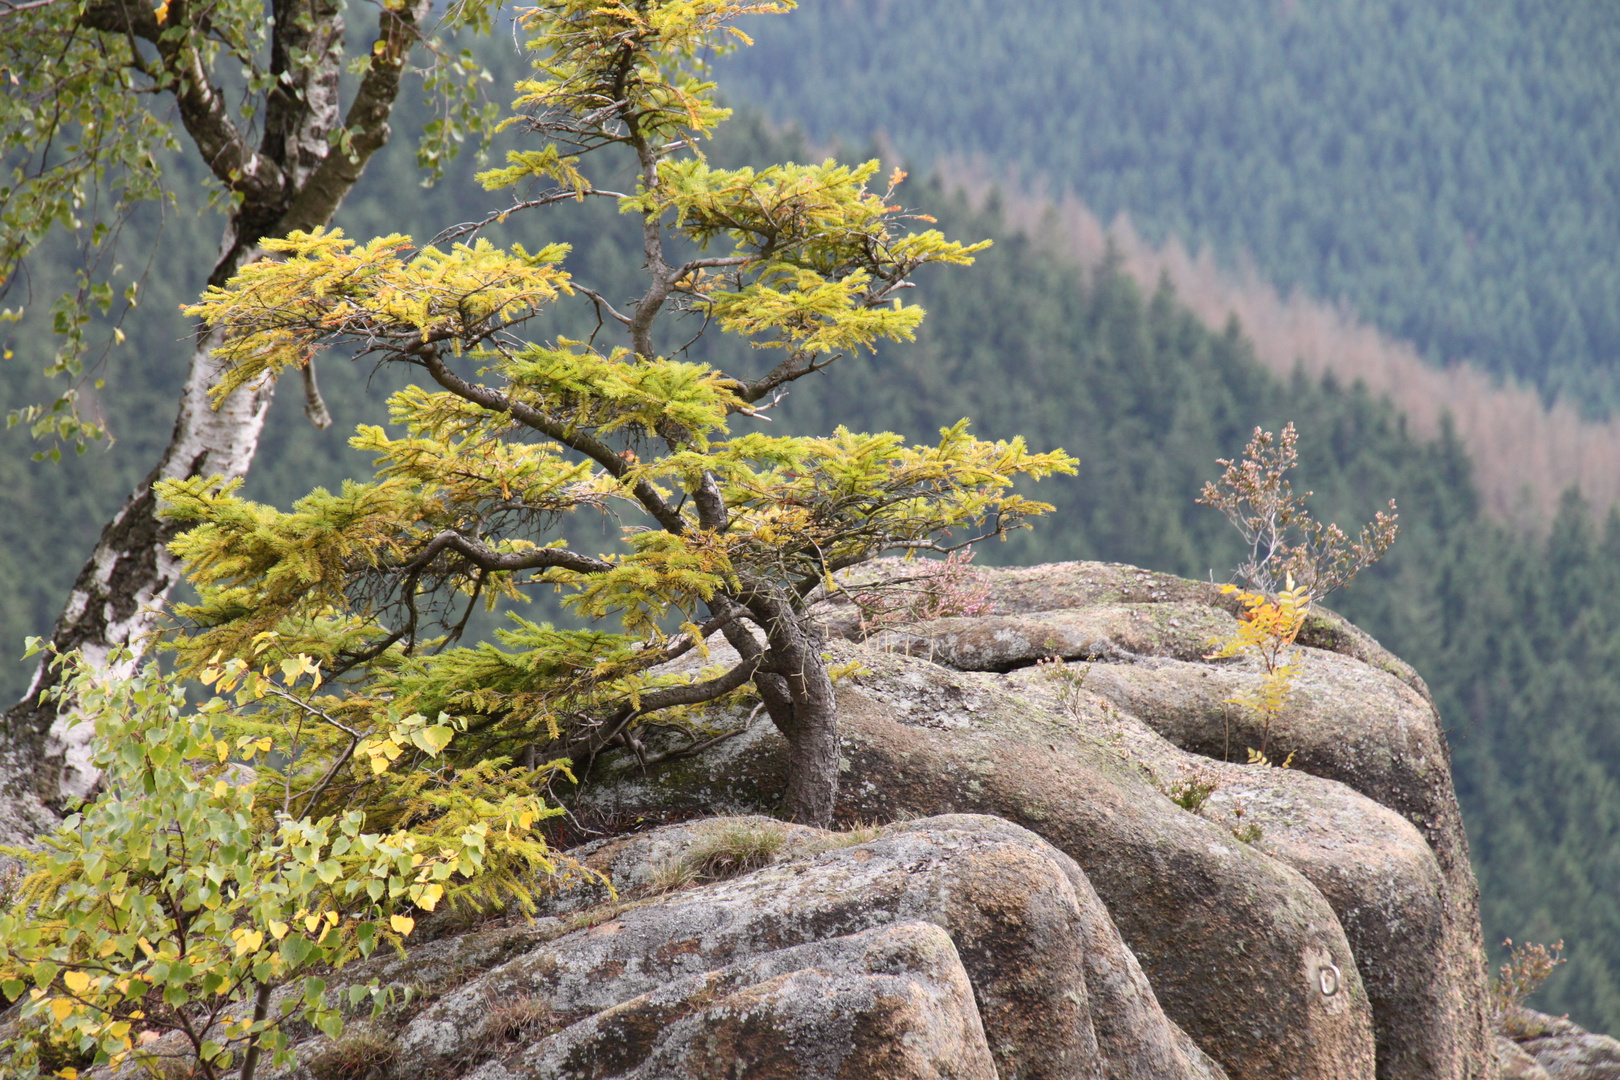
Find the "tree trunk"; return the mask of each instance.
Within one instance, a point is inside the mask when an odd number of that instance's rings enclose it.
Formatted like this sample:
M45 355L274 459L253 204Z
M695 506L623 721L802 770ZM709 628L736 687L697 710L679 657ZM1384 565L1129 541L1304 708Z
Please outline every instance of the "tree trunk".
M161 518L153 488L158 481L216 474L232 479L247 474L274 390L274 382L264 380L236 392L216 410L207 396L222 370L213 350L218 342L211 332L198 340L171 440L161 459L104 528L96 548L82 568L50 638L58 653L79 650L90 665L111 680L132 674L160 620L169 591L179 578L179 565L166 546L179 533L174 524ZM45 697L60 685L59 672L42 661L23 700L6 713L1 767L15 787L26 786L38 800L53 808L90 794L100 776L91 764L93 725L76 723L77 713ZM111 654L121 648L129 655L123 663L111 663Z
M390 115L405 64L428 10L427 0L414 0L379 13L378 42L346 116L338 108L344 26L333 0L275 0L271 68L278 77L265 99L263 136L257 149L248 147L224 109L220 90L186 75L175 96L182 122L217 174L244 198L230 220L209 284L222 285L253 257L262 238L325 226L359 178L369 158L388 141ZM276 384L266 379L242 388L215 409L207 394L223 372L216 333L205 328L196 340L171 442L156 466L107 525L78 577L50 638L59 652L77 650L109 679L127 676L143 657L180 569L167 547L179 530L161 518L153 488L159 480L212 475L241 478L251 465ZM6 712L0 731L0 840L27 841L67 802L90 794L99 778L92 761L92 725L78 723L71 703L43 700L59 683L59 675L42 662L23 700ZM139 35L150 12L108 3L87 7L86 26ZM329 152L330 138L342 126L350 133L346 152ZM182 66L187 57L171 44L164 56ZM109 662L119 648L129 655L119 665Z
M755 679L771 718L789 744L786 808L790 820L822 828L830 827L838 796L840 759L835 692L821 650L821 634L807 615L787 600L772 600L748 605L759 623L765 627L768 645L761 672Z

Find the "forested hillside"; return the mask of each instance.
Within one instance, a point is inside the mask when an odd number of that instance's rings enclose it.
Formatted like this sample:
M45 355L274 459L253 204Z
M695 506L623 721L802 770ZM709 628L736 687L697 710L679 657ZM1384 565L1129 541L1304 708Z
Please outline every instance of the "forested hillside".
M1567 940L1571 957L1537 1003L1600 1029L1620 1030L1620 518L1601 527L1572 499L1544 541L1506 530L1483 513L1466 454L1454 438L1418 439L1388 403L1333 381L1280 380L1256 362L1244 326L1206 326L1167 289L1136 282L1115 262L1084 266L1050 236L1019 232L1002 212L953 195L951 183L919 175L900 189L907 204L933 210L953 237L997 240L975 269L921 281L930 315L917 343L840 361L837 376L799 386L773 416L787 431L823 431L834 424L898 430L921 439L965 414L985 436L1026 435L1036 447L1062 446L1083 458L1080 475L1039 489L1060 511L1039 530L984 552L987 562L1103 557L1220 581L1236 561L1235 538L1219 515L1191 502L1219 456L1233 456L1254 425L1298 424L1304 457L1299 486L1316 489L1319 516L1353 524L1396 497L1404 532L1388 560L1332 602L1422 671L1451 730L1456 774L1482 885L1487 939ZM119 444L58 465L26 463L27 439L13 430L0 457L0 628L9 646L46 629L95 533L168 434L185 326L175 309L202 285L171 273L160 256L126 346L112 353L106 404ZM901 42L906 57L934 57L975 12L988 57L1040 10L1053 17L1028 56L1064 56L1076 89L1135 71L1084 34L1055 47L1069 5L986 6L958 0L864 5L810 4L782 25L806 55L825 48L825 68L806 72L795 110L839 108L835 79L866 80L842 18L869 42ZM1256 156L1250 210L1303 253L1339 228L1357 233L1329 277L1277 275L1353 299L1350 251L1400 277L1372 290L1379 303L1411 305L1414 336L1454 300L1458 327L1508 285L1461 273L1429 275L1423 206L1392 222L1360 216L1346 186L1311 202L1286 168ZM337 425L319 433L304 418L292 386L278 400L248 492L284 505L310 487L366 472L368 462L345 445L355 423L379 420L388 376L327 361L320 376ZM419 189L406 146L393 147L371 167L385 181L346 207L339 222L356 236L406 229L421 238L492 205L462 172L436 190ZM1217 205L1213 178L1202 201L1167 187L1170 174L1227 176L1240 169L1215 139L1172 168L1147 152L1162 140L1145 136L1135 166L1114 179L1115 203L1155 227L1261 249L1202 210ZM601 206L519 219L493 239L572 242L571 269L612 297L638 257L626 220ZM1283 72L1313 46L1298 34L1335 11L1341 33L1357 27L1349 4L1228 12L1224 22L1188 4L1185 21L1214 47L1272 49ZM929 94L948 107L958 75L916 74L917 116L896 109L817 121L885 130L915 161L928 162L935 150L965 152L972 124L931 128ZM1007 146L1060 152L1038 124L1115 108L1128 123L1135 96L1158 101L1168 125L1171 100L1124 82L1106 100L1006 111ZM1115 49L1174 86L1218 84L1186 75L1151 28L1087 2L1089 36L1118 31ZM726 160L804 158L806 149L753 117L735 124L714 153ZM1609 395L1599 341L1613 353L1617 324L1596 319L1583 359L1525 373ZM1496 264L1512 269L1534 247L1550 282L1575 280L1576 249L1538 248L1506 219L1478 235L1502 237ZM1029 59L962 80L961 117L995 85L1016 99ZM186 207L165 220L161 244L213 244L219 223ZM545 333L589 334L595 318L580 299L549 316ZM1085 162L1006 160L1081 181L1104 160L1088 149ZM1611 273L1620 243L1600 251L1580 237L1593 281ZM0 405L40 399L39 387L8 373ZM141 221L127 240L131 253L158 242L156 220ZM1406 23L1420 40L1444 13L1412 7ZM840 93L876 110L884 72L870 73L870 89ZM1283 108L1301 91L1259 88L1253 101ZM1588 226L1598 235L1616 204L1593 201ZM764 33L762 54L781 67L788 44ZM39 346L37 323L9 339L20 354ZM17 694L24 668L7 665L0 689ZM53 265L42 262L35 294L48 297ZM1473 173L1444 174L1432 190L1450 191ZM903 26L911 9L938 13L929 25ZM1430 351L1455 356L1434 332L1422 339ZM1579 138L1593 162L1615 152ZM1350 185L1338 172L1323 166L1322 183ZM1496 366L1521 370L1507 345ZM1578 48L1600 48L1605 37L1594 30ZM1580 82L1568 71L1546 77L1561 86ZM1568 16L1600 22L1589 4ZM1251 127L1282 113L1253 112ZM1378 245L1415 244L1405 255Z
M1191 246L1211 243L1226 260L1250 254L1265 279L1350 307L1437 361L1469 360L1604 411L1620 402L1620 22L1606 0L1177 0L1148 4L1117 0L828 0L804 5L791 19L754 20L758 44L722 64L726 85L782 121L798 121L817 139L885 134L901 152L925 161L952 154L1077 193L1105 220L1125 211L1154 241L1173 234Z

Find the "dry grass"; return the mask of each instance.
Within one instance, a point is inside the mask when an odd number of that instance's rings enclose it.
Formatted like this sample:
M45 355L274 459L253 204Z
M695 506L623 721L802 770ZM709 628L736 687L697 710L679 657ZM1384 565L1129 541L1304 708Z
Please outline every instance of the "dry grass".
M493 1004L480 1032L482 1047L488 1052L498 1054L501 1050L530 1042L542 1036L557 1026L557 1016L544 1001L533 995L521 995L504 1003Z
M772 821L722 819L700 825L698 838L679 858L658 866L648 881L647 892L652 895L662 895L696 885L737 877L772 864L785 857L807 857L869 841L880 834L881 826L859 823L844 831L829 831L813 837L790 840L788 826Z
M364 1029L357 1029L345 1034L310 1057L304 1064L316 1080L372 1080L390 1075L399 1056L399 1051L395 1042L383 1035Z
M1072 194L1056 201L1018 192L1017 184L993 181L982 167L948 163L941 166L971 198L980 199L997 187L1008 224L1054 239L1087 267L1101 260L1111 237L1132 276L1148 290L1167 274L1183 303L1218 332L1235 313L1262 363L1284 378L1300 367L1315 378L1330 373L1345 385L1362 382L1376 396L1386 396L1406 415L1415 435L1431 439L1439 433L1442 414L1450 410L1457 433L1472 459L1484 507L1495 520L1538 532L1553 518L1561 492L1575 484L1600 517L1620 500L1620 416L1600 424L1583 421L1574 407L1561 402L1548 409L1531 387L1497 384L1491 376L1460 362L1442 369L1427 364L1409 343L1385 335L1347 310L1295 292L1285 297L1249 265L1235 272L1219 266L1208 249L1193 255L1175 237L1156 248L1139 237L1127 215L1106 226Z

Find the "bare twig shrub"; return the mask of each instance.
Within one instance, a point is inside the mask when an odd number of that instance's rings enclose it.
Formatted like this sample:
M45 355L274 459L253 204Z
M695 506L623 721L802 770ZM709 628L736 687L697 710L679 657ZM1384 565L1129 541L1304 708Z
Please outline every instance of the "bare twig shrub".
M1523 1004L1525 999L1539 988L1558 966L1567 961L1561 955L1564 945L1562 939L1550 946L1537 943L1525 943L1517 946L1511 938L1503 940L1504 947L1509 949L1509 958L1498 970L1498 974L1490 980L1489 994L1493 1015L1499 1020Z
M1225 470L1219 482L1206 482L1196 502L1220 510L1244 538L1250 554L1235 572L1254 588L1269 593L1301 587L1310 600L1317 600L1350 583L1359 571L1377 561L1387 552L1398 532L1394 500L1351 540L1337 524L1316 522L1304 505L1311 492L1296 496L1286 475L1297 463L1297 434L1292 422L1283 428L1280 438L1257 427L1239 460L1217 459Z
M990 587L987 579L971 566L975 552L970 548L948 554L944 560L915 560L913 573L876 585L859 587L849 595L860 614L862 636L868 636L905 625L956 616L976 616L987 611Z

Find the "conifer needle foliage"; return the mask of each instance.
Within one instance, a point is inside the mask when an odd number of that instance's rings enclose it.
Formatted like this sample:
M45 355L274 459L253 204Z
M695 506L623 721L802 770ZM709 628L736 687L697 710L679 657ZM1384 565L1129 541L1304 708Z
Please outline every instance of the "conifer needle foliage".
M309 655L336 685L334 716L400 711L457 717L466 730L446 752L458 769L487 760L568 760L582 770L611 745L648 757L648 731L684 732L683 753L736 731L709 729L689 711L708 702L761 703L791 745L785 810L802 821L827 822L837 789L836 714L827 664L808 600L840 571L886 552L952 552L1020 527L1051 508L1014 490L1014 480L1074 471L1069 455L973 438L964 419L927 446L841 428L819 438L769 436L763 422L790 385L887 340L909 338L925 313L908 299L911 274L927 264L966 265L987 245L953 242L898 202L899 170L878 184L878 162L717 169L701 155L701 142L727 117L706 77L706 58L744 37L730 23L740 15L786 11L791 3L729 0L551 0L524 15L536 72L518 85L518 125L537 139L481 178L490 189L512 191L510 206L419 247L400 235L357 244L337 231L293 234L190 311L225 332L232 369L218 393L338 348L413 370L421 381L391 399L392 428L362 427L353 444L376 455L376 478L310 494L287 512L241 500L232 487L201 479L163 487L171 514L193 526L175 545L201 595L178 642L182 670L193 674L272 635L271 657ZM513 216L603 198L640 223L645 290L624 302L570 275L564 245L499 247L483 235ZM477 606L522 598L557 589L590 630L513 619L495 642L464 644L460 636ZM723 371L688 357L706 329L741 337L759 350L757 371ZM538 315L568 299L593 305L604 327L586 341L536 334ZM600 554L567 543L566 524L581 514L609 515L623 526L620 550ZM724 638L732 659L697 673L667 665ZM635 183L610 189L602 179L627 165Z

